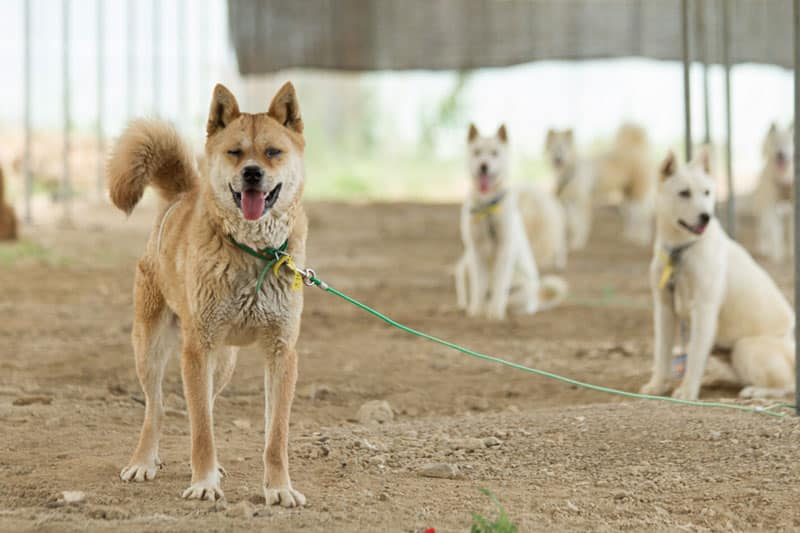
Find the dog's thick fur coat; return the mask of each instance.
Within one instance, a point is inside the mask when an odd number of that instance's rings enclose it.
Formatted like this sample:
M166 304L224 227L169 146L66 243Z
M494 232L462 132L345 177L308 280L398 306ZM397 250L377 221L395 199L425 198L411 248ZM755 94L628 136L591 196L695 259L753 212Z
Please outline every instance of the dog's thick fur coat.
M217 459L212 413L215 399L231 378L240 346L257 343L264 355L265 409L264 491L267 503L289 507L305 505L305 497L291 486L288 467L289 418L297 374L297 344L304 293L291 289L292 277L285 269L277 276L270 272L257 294L254 287L264 262L241 251L230 239L254 248L278 247L288 240L288 252L300 266L304 263L307 222L301 203L304 182L302 122L293 86L288 82L277 92L267 113L242 114L233 95L222 85L215 87L209 114L205 155L207 171L202 177L196 169L194 156L169 124L152 120L134 120L116 143L107 166L110 196L117 207L129 214L149 184L161 194L161 206L144 253L138 263L134 283L135 316L132 335L137 372L146 397L145 417L138 445L120 477L128 481L152 480L161 464L157 450L164 416L161 384L168 356L180 351L181 369L191 428L191 484L182 495L187 499L216 499L222 497L221 478L224 472ZM262 215L256 220L246 218L243 198L266 198Z
M505 318L509 303L528 314L557 305L566 296L567 286L563 279L555 276L546 276L540 279L536 257L543 257L548 264L557 268L564 268L566 261L566 238L564 217L559 203L551 193L534 187L511 187L508 183L508 142L505 126L501 126L495 136L481 137L474 126L470 126L468 141L471 190L461 210L461 233L465 251L455 270L458 306L474 317L483 314L494 321Z
M15 240L17 237L17 221L15 212L12 206L5 202L5 182L2 167L0 167L0 240Z
M794 391L794 313L783 295L770 277L739 244L729 238L714 216L714 183L708 174L708 153L704 151L689 165L680 167L671 153L663 164L656 208L656 238L650 272L650 279L654 302L654 365L652 378L642 389L643 393L661 395L669 390L670 367L677 331L683 329L688 332L686 372L680 385L673 393L674 398L698 399L708 357L714 348L731 353L727 374L744 387L739 394L744 397L780 396ZM673 262L667 258L677 253L680 258Z

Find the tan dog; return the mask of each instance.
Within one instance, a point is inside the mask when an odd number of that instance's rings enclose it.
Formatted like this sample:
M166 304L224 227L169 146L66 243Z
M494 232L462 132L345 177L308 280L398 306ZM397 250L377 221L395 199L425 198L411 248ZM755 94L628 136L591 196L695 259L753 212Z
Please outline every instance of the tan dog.
M17 237L17 222L14 209L8 204L5 203L5 182L2 168L0 168L0 240L15 240Z
M688 165L680 166L671 152L663 163L657 201L656 236L650 278L654 304L654 364L652 378L642 389L643 393L660 395L668 391L673 346L679 342L686 351L686 370L680 386L673 391L672 397L694 400L698 398L709 354L716 348L730 354L730 364L725 368L734 381L744 387L739 394L743 397L780 396L794 392L794 313L776 284L740 245L728 237L714 216L715 200L715 182L709 175L709 154L704 150Z
M233 374L238 347L256 343L264 354L266 407L265 412L264 491L267 503L289 507L305 505L305 497L291 486L288 468L288 442L289 420L297 373L297 341L303 304L303 291L293 290L293 276L286 269L273 273L271 267L257 293L256 284L265 262L244 252L232 240L257 250L287 244L287 252L299 264L304 264L307 221L301 203L304 181L304 151L303 124L293 86L288 82L276 93L267 113L242 114L233 95L222 85L215 86L208 119L206 149L207 175L198 175L194 156L170 126L159 121L141 120L132 123L117 142L108 164L110 194L114 204L128 214L140 199L147 184L155 187L163 203L135 275L134 292L135 317L132 335L138 375L146 397L145 417L137 449L120 476L129 482L153 479L160 465L158 446L163 417L161 381L169 355L180 350L183 382L191 426L191 485L183 493L183 498L212 500L224 496L219 481L224 472L217 459L212 418L213 402Z
M775 262L781 262L786 254L787 242L790 250L792 246L792 225L791 220L793 197L794 165L794 139L793 124L783 130L773 123L766 136L763 145L764 165L760 175L760 179L754 195L755 205L759 228L759 251Z

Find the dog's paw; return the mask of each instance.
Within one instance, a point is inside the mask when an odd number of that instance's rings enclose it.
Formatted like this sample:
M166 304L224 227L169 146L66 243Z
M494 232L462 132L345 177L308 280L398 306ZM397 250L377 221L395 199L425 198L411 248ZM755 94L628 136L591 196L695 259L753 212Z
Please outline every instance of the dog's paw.
M665 394L669 391L669 384L664 380L657 380L651 379L648 383L641 387L640 392L642 394L657 396L661 396Z
M182 494L183 499L192 499L212 501L219 500L224 498L224 494L220 486L218 479L207 479L191 484Z
M153 480L156 476L158 470L163 468L163 464L157 457L155 461L147 462L135 462L133 461L120 472L120 477L123 481L130 482L140 482Z
M264 491L266 503L268 505L280 505L287 508L300 507L305 506L306 502L306 499L304 495L290 486L285 487L279 487L275 488L265 487Z
M699 395L698 392L693 391L690 387L685 384L681 384L672 394L672 397L676 399L685 400L697 400Z

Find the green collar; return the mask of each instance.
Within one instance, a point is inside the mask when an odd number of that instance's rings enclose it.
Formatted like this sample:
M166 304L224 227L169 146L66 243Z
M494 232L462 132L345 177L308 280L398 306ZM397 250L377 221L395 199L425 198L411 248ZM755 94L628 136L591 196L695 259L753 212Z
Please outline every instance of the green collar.
M268 247L257 250L238 242L229 234L229 240L239 249L252 256L265 261L265 265L259 275L255 291L256 295L259 293L267 272L282 256L287 255L288 239L278 248Z

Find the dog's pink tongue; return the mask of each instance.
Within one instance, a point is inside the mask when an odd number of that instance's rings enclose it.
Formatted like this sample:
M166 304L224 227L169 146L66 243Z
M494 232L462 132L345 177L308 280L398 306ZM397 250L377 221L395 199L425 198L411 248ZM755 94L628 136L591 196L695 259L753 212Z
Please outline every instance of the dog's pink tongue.
M266 192L251 190L242 191L241 206L244 217L248 220L258 220L261 216L264 210Z
M488 174L480 174L479 177L479 186L480 192L484 193L488 191L490 187L489 177Z

